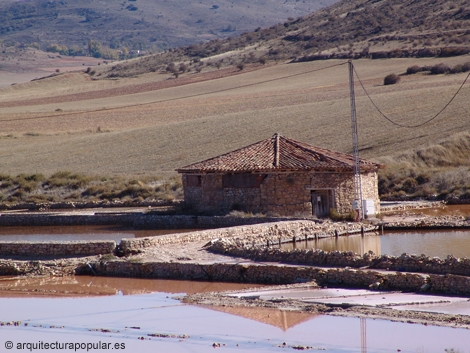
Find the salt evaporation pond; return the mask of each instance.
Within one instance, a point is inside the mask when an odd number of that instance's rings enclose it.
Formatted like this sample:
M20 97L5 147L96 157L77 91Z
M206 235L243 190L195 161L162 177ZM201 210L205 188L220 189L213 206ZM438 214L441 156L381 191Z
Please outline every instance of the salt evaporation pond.
M282 244L281 248L288 250L295 249L320 249L326 251L353 251L360 254L371 251L378 255L384 254L398 256L404 253L415 254L419 255L424 254L428 256L444 258L451 254L456 257L470 257L470 230L414 230L412 231L386 231L384 234L372 233L367 234L363 237L359 235L342 236L337 238L333 237L307 241L299 241L294 244L290 243Z
M356 235L326 238L308 241L298 241L295 245L291 243L283 244L282 249L290 249L294 248L301 249L320 249L326 251L352 251L361 254L371 250L376 254L385 254L398 256L404 253L433 256L444 258L451 253L456 257L470 256L470 230L413 230L411 231L387 231L383 234L371 233L363 237ZM113 240L118 243L124 238L136 238L197 231L198 229L139 230L124 227L114 226L42 226L38 227L0 227L0 241L59 241L82 240Z
M214 343L221 343L220 352L277 352L297 346L309 346L335 353L354 352L443 352L452 350L464 353L470 351L470 330L446 328L368 319L361 323L360 319L324 316L303 313L283 312L274 309L250 308L202 307L184 304L173 298L175 289L186 288L190 291L207 289L213 284L201 282L96 278L92 277L81 277L74 288L75 277L62 279L69 295L82 291L87 285L90 290L99 293L106 288L107 294L117 292L112 295L85 297L31 297L24 292L20 298L15 294L12 298L0 297L0 321L22 321L20 326L0 326L0 348L2 352L7 341L14 345L10 352L27 351L16 349L20 343L49 343L106 344L128 352L212 352ZM56 293L61 291L62 284L45 280L50 288L55 286ZM170 334L176 337L152 337L147 334ZM0 283L1 288L10 281L3 279ZM50 352L50 350L40 349L33 352ZM10 291L3 291L4 295L12 295ZM232 284L230 288L245 286ZM158 292L146 293L157 288ZM92 349L88 352L103 351ZM220 289L225 285L217 284ZM36 283L36 289L42 288ZM76 352L87 352L83 349Z
M20 227L16 226L14 227L0 227L0 241L31 241L35 242L46 241L51 241L98 240L113 240L118 243L124 238L134 238L154 236L195 231L200 229L178 229L156 230L144 230L134 229L130 227L114 226L30 226Z

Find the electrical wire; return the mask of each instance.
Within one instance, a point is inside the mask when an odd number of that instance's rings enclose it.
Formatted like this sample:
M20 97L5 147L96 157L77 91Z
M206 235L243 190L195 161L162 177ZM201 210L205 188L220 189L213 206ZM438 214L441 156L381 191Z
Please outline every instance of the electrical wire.
M108 108L102 108L93 110L50 115L32 117L0 120L0 122L10 122L17 121L36 120L50 118L69 116L92 113L99 112L116 110L135 107L167 102L190 98L198 97L202 96L244 88L277 81L285 79L303 75L328 69L347 64L347 62L340 63L321 68L315 69L310 70L299 73L284 76L276 78L233 87L223 89L215 91L199 93L194 94L181 97L171 98L144 103L135 104L116 107Z
M389 121L391 123L397 126L405 128L417 128L425 125L429 123L434 120L442 114L458 95L470 76L470 71L457 91L450 100L439 112L429 119L422 123L414 125L407 125L398 123L394 121L381 111L381 110L373 100L365 88L363 83L358 74L353 64L353 69L358 80L363 90L368 98L372 104L382 117Z

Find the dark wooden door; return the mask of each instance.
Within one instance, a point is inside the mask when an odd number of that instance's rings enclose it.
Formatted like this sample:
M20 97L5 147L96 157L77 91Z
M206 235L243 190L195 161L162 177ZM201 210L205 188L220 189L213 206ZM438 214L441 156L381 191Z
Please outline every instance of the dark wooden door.
M330 209L329 193L328 190L321 190L317 191L313 191L311 192L312 214L317 217L324 217L329 215Z

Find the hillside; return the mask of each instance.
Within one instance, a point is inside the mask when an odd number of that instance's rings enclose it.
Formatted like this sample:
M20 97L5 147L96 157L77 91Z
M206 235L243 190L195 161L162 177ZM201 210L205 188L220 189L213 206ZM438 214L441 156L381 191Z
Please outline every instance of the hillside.
M154 52L218 38L237 35L244 32L253 30L258 27L265 27L310 13L333 3L338 0L263 0L254 2L245 0L232 1L224 0L176 1L130 0L116 1L82 0L78 1L40 0L18 1L17 0L0 1L0 39L6 42L18 42L28 46L33 44L39 49L45 50L51 44L65 45L77 53L84 49L90 39L98 41L106 48L153 51Z
M470 53L470 0L436 0L431 3L426 0L343 0L333 5L300 18L288 20L281 24L247 33L229 39L215 39L205 43L196 44L146 58L145 61L121 65L113 70L112 77L123 76L141 73L157 68L163 68L170 63L186 63L203 59L218 66L235 65L241 62L246 63L262 61L303 61L333 58L345 59L350 58L431 57L439 56L445 57Z

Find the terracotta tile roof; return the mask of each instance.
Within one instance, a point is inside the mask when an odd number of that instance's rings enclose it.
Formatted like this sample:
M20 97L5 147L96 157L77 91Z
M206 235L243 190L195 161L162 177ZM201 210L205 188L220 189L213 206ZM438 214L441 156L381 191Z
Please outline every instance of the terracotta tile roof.
M177 169L178 173L212 172L243 172L258 171L262 172L275 171L297 171L301 170L336 171L353 171L354 167L354 157L351 155L320 148L275 134L273 137L255 143L231 152ZM376 163L360 159L360 171L371 170L376 170L382 166Z

